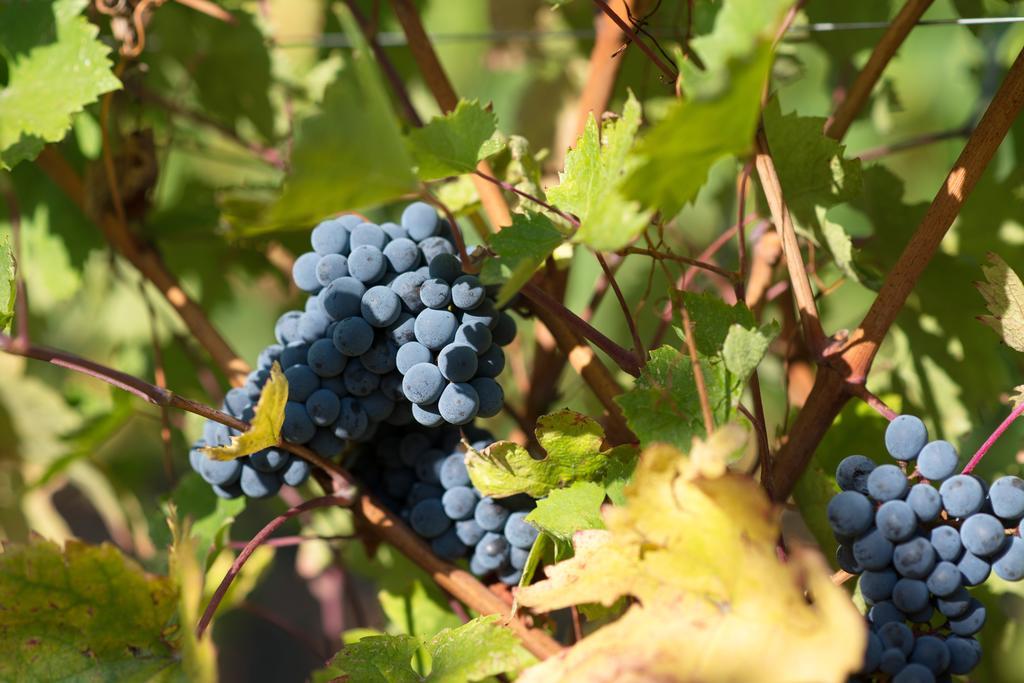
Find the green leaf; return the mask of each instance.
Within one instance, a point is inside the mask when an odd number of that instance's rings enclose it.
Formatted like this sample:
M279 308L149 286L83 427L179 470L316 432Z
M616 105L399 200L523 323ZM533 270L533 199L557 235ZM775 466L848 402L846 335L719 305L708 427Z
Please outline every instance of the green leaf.
M13 320L16 294L16 264L10 240L6 234L0 237L0 331L7 330Z
M108 47L95 38L100 30L80 14L89 2L85 0L55 0L51 2L9 2L0 4L0 54L6 61L7 83L0 91L0 168L9 168L19 161L34 158L46 142L55 142L62 139L72 123L72 116L106 92L119 88L121 82L112 74Z
M735 375L745 378L751 374L764 357L770 343L778 333L779 327L775 321L759 328L749 329L737 324L730 326L723 348L723 356L727 370Z
M321 111L297 122L290 169L279 200L266 208L265 199L247 192L238 197L229 197L222 203L226 218L241 235L280 229L308 229L326 217L342 211L372 207L417 190L416 179L412 172L412 163L374 60L347 8L339 5L339 14L346 38L355 47L337 78L326 90Z
M532 276L535 272L564 240L564 235L542 214L512 214L512 225L504 228L492 237L489 245L498 257L486 262L482 271L483 280L487 284L503 283L497 298L497 305L501 306L508 302Z
M988 253L988 263L981 267L987 282L979 282L976 286L983 297L991 315L978 317L981 321L995 330L1009 347L1019 352L1024 352L1024 284L1014 270L1000 257L994 253Z
M605 488L601 484L585 481L579 481L566 488L552 490L549 495L537 502L537 507L527 516L526 520L561 543L571 543L573 534L583 529L603 529L604 525L601 515L601 508L606 496Z
M0 680L81 680L144 681L179 666L175 645L170 639L176 607L176 591L168 578L149 575L110 544L91 546L69 540L62 551L57 544L36 538L27 545L7 545L0 561Z
M526 449L514 442L498 441L482 451L470 449L466 456L466 464L474 484L485 496L504 497L524 493L540 499L554 489L579 481L599 480L611 463L618 460L632 461L636 457L636 449L630 446L619 446L605 451L601 450L604 434L603 429L595 420L570 410L562 410L542 417L537 421L536 438L548 455L543 460L534 459Z
M675 216L686 204L694 199L706 181L711 166L722 157L743 154L752 147L760 110L760 97L772 64L772 47L767 43L759 46L750 58L730 65L729 88L709 98L684 98L673 103L664 119L651 129L636 147L634 158L635 163L623 186L624 194L645 206L659 209L665 217Z
M452 611L443 594L433 583L427 584L416 578L399 589L394 586L382 589L378 594L378 600L389 622L388 631L395 634L406 634L421 638L427 638L443 629L458 627L462 622ZM416 653L414 668L421 674L426 673L427 652L421 649Z
M326 669L317 672L313 677L314 682L325 683L340 679L346 681L358 681L362 683L420 683L424 680L410 668L410 660L421 644L420 639L406 635L388 635L384 636L369 636L348 644L336 654Z
M417 167L417 175L422 180L430 180L473 172L478 162L498 152L503 146L501 139L495 136L497 121L495 115L481 107L477 101L463 101L459 102L455 110L441 117L436 117L423 127L410 131L407 137L408 147Z
M756 325L754 317L743 301L730 306L720 298L708 292L693 293L683 292L683 303L691 319L697 350L701 355L708 356L720 354L732 325L739 325L745 328L752 328ZM685 340L684 332L680 328L676 328L676 332L680 339Z
M153 541L159 548L171 545L172 538L167 522L171 520L178 529L188 528L199 566L206 570L208 560L222 548L228 531L236 518L246 507L246 499L242 497L228 500L215 495L210 486L197 473L191 472L181 479L167 501L161 507L164 519L154 518L151 523Z
M224 461L236 459L276 445L280 440L280 432L284 419L289 390L288 383L279 363L275 361L271 368L270 376L262 390L254 412L253 418L247 431L231 438L231 442L228 446L205 447L201 449L211 459Z
M585 128L575 147L566 155L565 170L559 174L560 184L548 191L549 198L554 205L577 216L581 224L572 239L600 251L614 251L628 244L645 229L652 215L651 211L642 210L639 204L624 197L621 191L623 180L630 167L627 157L640 124L640 104L630 91L621 119L605 125L602 131L591 113Z

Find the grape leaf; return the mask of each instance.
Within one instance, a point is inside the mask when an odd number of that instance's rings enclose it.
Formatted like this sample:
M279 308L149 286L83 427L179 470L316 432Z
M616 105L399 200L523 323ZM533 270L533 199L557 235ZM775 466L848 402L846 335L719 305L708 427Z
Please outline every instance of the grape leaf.
M463 101L459 102L455 110L441 117L436 117L421 128L412 130L406 138L409 150L416 164L418 177L422 180L430 180L473 172L478 162L498 152L504 146L501 138L495 136L497 123L495 115L481 107L477 101Z
M620 619L600 628L564 652L527 670L518 680L524 683L555 681L596 683L626 680L690 681L843 681L861 666L867 633L862 618L842 588L833 585L819 553L796 548L783 563L777 555L780 511L751 478L726 471L726 462L746 433L741 427L730 425L724 438L695 443L689 457L664 444L643 451L634 482L627 487L627 504L604 508L605 530L588 530L575 534L576 557L546 568L546 580L518 589L518 603L544 612L593 601L609 606L624 595L637 600Z
M160 514L154 516L151 525L151 535L156 547L167 547L173 543L172 528L187 529L194 544L196 559L200 567L207 569L208 559L223 547L228 531L238 515L245 509L247 499L243 497L227 500L214 494L212 488L197 473L189 472L179 482L165 503L160 506Z
M559 173L560 184L548 190L548 197L555 206L578 216L580 225L573 238L575 242L583 243L599 251L614 251L628 244L645 229L653 212L642 210L639 204L624 197L621 192L622 183L631 166L628 156L640 123L640 104L630 91L621 119L604 125L601 131L592 113L588 119L583 133L566 156L565 170Z
M548 218L540 214L512 214L512 225L504 228L492 237L489 245L498 257L487 260L482 271L482 279L487 284L503 283L496 300L499 307L510 300L563 241L564 237Z
M739 325L745 328L755 328L755 320L752 313L742 301L731 306L718 297L708 292L693 293L683 292L683 303L690 315L697 349L700 354L707 356L720 354L732 326ZM681 340L685 340L684 332L679 328L675 330Z
M733 374L744 378L750 375L762 360L773 338L778 334L779 327L774 321L759 328L748 329L736 323L730 327L721 352L727 369Z
M109 544L93 546L69 540L62 550L56 543L36 538L26 545L7 545L0 559L0 680L148 680L179 666L173 635L177 591L167 578L151 576Z
M120 81L112 74L108 47L96 39L99 29L80 14L89 2L85 0L54 0L50 2L13 2L0 4L0 54L6 62L6 83L0 90L0 169L6 169L23 160L35 158L45 142L60 141L71 126L73 116L104 93L121 87Z
M483 680L495 675L519 670L536 660L520 644L518 637L509 629L499 624L497 615L475 618L460 627L444 629L428 640L407 635L367 637L348 645L336 655L327 668L316 673L314 681L330 681L338 678L369 683L415 683L459 683ZM430 673L424 677L417 675L410 667L411 656L422 643L431 657Z
M417 190L411 160L373 58L347 8L339 5L339 13L346 38L355 47L334 82L326 89L320 112L297 121L290 169L279 198L269 207L267 193L238 192L221 201L225 217L238 234L251 234L280 229L308 229L324 218L342 211L371 207Z
M0 239L0 332L7 330L13 320L16 294L16 264L10 238L4 234Z
M569 543L576 532L585 529L600 529L605 527L599 512L606 496L605 488L599 484L587 481L577 481L568 487L551 490L547 496L537 502L536 507L525 519L560 543Z
M227 461L246 456L277 444L280 440L280 431L284 421L285 409L288 398L288 382L277 361L271 367L270 376L262 390L254 411L254 416L247 431L231 438L231 442L228 446L204 447L200 449L209 457L215 460Z
M179 521L172 517L167 520L172 540L169 546L169 573L178 587L178 602L177 606L179 623L189 625L198 623L203 605L203 592L205 581L203 556L209 546L203 547L205 539L191 528L189 520ZM213 682L217 680L217 653L212 638L198 639L193 628L183 628L180 642L182 665L185 680L200 682Z
M466 464L473 483L485 496L506 497L523 492L537 499L545 496L553 489L571 484L576 481L597 481L614 461L630 461L635 457L636 449L630 445L619 446L605 451L601 449L604 438L603 429L595 420L570 410L562 410L544 416L537 420L536 437L548 456L538 461L523 447L511 441L499 441L480 451L469 449L466 456Z
M445 628L455 628L462 623L445 600L445 596L432 584L428 587L418 578L399 588L393 587L383 588L377 594L380 605L389 622L388 632L406 634L421 638L427 638ZM414 658L414 667L420 675L426 673L426 654L424 650Z
M988 263L981 267L987 282L980 282L976 285L992 315L980 316L979 320L994 329L1009 347L1020 352L1024 352L1024 285L1018 275L1001 257L994 253L988 253Z

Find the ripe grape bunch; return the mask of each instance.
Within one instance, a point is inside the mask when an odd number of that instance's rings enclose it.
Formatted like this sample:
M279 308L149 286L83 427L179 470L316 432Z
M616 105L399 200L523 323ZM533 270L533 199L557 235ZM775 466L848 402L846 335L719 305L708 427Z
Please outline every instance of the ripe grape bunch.
M450 562L469 557L469 570L478 577L494 576L508 586L519 583L528 555L539 531L524 520L536 502L524 495L500 499L482 496L470 481L459 429L453 426L427 428L411 425L381 438L373 445L365 444L358 453L352 471L379 499L383 505L406 521L417 535L429 542L435 555ZM490 433L471 425L462 429L474 450L481 450L495 441Z
M1014 476L999 477L991 486L973 474L955 474L959 457L952 444L941 440L929 441L925 424L915 416L900 415L889 424L884 438L887 451L899 464L878 464L863 455L850 455L839 464L835 477L841 491L829 502L827 514L832 529L840 544L837 553L840 568L859 577L859 588L868 608L869 637L862 674L866 680L878 677L898 683L941 681L971 672L981 659L981 646L975 637L985 623L986 609L967 589L985 583L992 572L1004 580L1018 581L1024 578L1024 542L1019 535L1019 524L1024 515L1024 480Z
M516 324L506 312L497 310L490 292L477 277L463 272L449 227L430 205L418 201L405 208L400 223L373 224L351 214L322 222L311 231L312 249L295 260L292 275L297 286L309 294L303 311L288 311L278 319L274 330L277 343L264 348L245 386L229 391L221 409L237 418L249 421L274 361L280 364L289 385L281 436L286 442L305 445L323 457L336 458L349 443L373 439L381 424L396 428L417 423L424 426L467 425L477 417L492 417L503 408L504 394L496 379L506 363L502 348L515 338ZM189 454L191 466L223 497L265 497L276 494L282 484L297 486L305 481L310 471L306 462L275 447L228 462L211 460L200 449L204 446L226 446L237 432L211 420Z

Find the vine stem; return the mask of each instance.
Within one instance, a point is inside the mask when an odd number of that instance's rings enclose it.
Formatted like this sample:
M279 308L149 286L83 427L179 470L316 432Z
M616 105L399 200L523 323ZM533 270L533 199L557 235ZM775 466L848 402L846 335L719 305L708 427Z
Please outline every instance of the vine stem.
M970 474L981 461L985 455L1002 435L1010 426L1024 411L1024 401L1021 401L985 441L971 458L962 471L963 474Z
M215 591L195 628L195 637L201 640L205 632L231 584L253 553L265 542L269 540L271 535L286 522L290 519L307 511L323 507L346 506L351 504L351 498L328 495L310 500L293 507L276 517L263 527L246 545L236 558Z
M698 354L691 320L685 305L680 305L685 339L700 404L707 437L710 437L715 428L713 415L710 405L705 381Z
M635 44L662 73L670 83L674 83L678 74L671 68L645 43L641 40L631 26L612 9L606 0L594 0L595 5L611 19L629 39L631 43Z
M890 422L898 416L896 412L885 404L879 397L867 389L864 384L854 383L850 383L848 387L849 392L862 400Z
M716 274L731 281L736 279L736 273L727 270L710 263L701 260L683 256L668 252L659 251L655 249L636 247L627 247L620 252L624 254L642 255L658 259L663 259L675 261L692 267L703 269Z
M570 224L575 228L580 228L580 221L574 216L561 210L545 201L535 196L518 189L513 185L481 171L477 168L475 175L506 190L524 198L557 215Z
M645 350L638 331L636 322L627 302L612 270L603 255L596 250L594 253L603 271L605 278L610 283L621 309L631 335L633 344L633 355L643 358L645 354Z

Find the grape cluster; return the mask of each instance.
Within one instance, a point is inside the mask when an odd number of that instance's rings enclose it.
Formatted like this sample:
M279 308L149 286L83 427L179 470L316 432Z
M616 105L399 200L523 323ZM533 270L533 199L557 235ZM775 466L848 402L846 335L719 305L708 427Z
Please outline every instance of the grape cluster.
M514 340L516 323L505 311L498 311L488 290L475 276L463 274L448 224L428 205L417 201L404 210L400 223L371 224L352 214L322 222L310 233L312 249L295 260L292 273L295 284L309 295L303 311L288 311L278 319L274 331L277 343L264 348L244 387L230 391L222 409L238 418L248 420L274 362L279 362L290 387L280 436L289 443L305 445L327 459L341 454L347 443L370 441L382 424L399 427L418 423L430 427L468 424L477 417L493 417L503 408L504 394L496 379L506 363L501 347ZM274 495L282 483L297 485L308 477L309 468L276 448L224 464L205 457L199 447L228 444L233 431L208 421L202 439L194 445L189 458L193 467L222 497Z
M863 455L850 455L839 464L835 477L841 492L831 499L827 512L830 525L840 544L836 556L841 569L859 576L859 589L868 606L869 640L862 674L890 676L893 683L912 683L947 680L953 675L968 674L980 662L981 646L974 637L985 624L986 608L966 590L985 582L992 572L1004 580L1017 581L1024 578L1024 542L1017 531L1024 514L1024 480L1014 476L1002 476L990 486L972 474L955 474L959 458L954 446L943 440L929 441L925 424L914 416L900 415L891 422L885 434L885 448L898 464L878 464ZM916 461L916 469L906 474Z
M423 428L413 425L401 432L382 437L372 446L364 446L352 470L386 507L404 519L417 535L429 542L437 557L450 561L469 558L470 571L478 577L494 576L506 585L517 585L538 531L524 519L535 503L529 496L516 496L499 500L483 496L471 483L464 460L465 453L460 444L461 436L458 427ZM463 428L474 449L482 449L495 440L488 432L470 425Z

